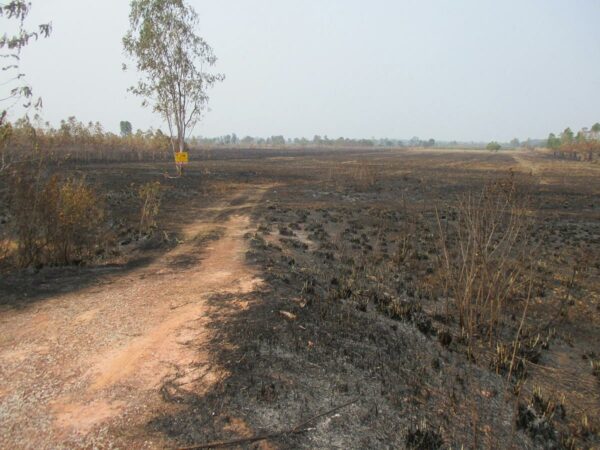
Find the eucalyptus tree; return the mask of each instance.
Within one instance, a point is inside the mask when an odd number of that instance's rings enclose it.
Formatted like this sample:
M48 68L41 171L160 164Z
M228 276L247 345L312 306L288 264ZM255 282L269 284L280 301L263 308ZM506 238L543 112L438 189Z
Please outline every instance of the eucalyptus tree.
M173 152L183 152L186 146L185 141L190 132L201 119L208 102L208 90L225 77L221 74L206 71L215 64L217 59L212 49L206 41L197 34L198 16L194 9L183 0L131 0L130 28L122 40L126 55L133 60L141 76L136 85L130 88L131 92L143 98L143 105L152 107L153 111L161 115L168 125Z
M32 29L27 28L25 22L31 10L31 2L20 0L14 0L6 2L0 2L0 23L5 31L0 37L0 89L0 172L8 166L5 154L6 146L11 128L7 120L8 111L22 100L25 108L32 106L41 107L41 98L33 102L33 90L25 81L25 74L20 70L21 54L22 50L33 40L48 37L51 32L51 23L42 24Z
M1 70L3 74L2 87L8 87L8 92L3 92L0 101L17 103L20 99L26 99L25 107L31 106L33 94L32 88L24 83L25 74L20 71L21 50L33 40L49 36L51 31L51 24L41 24L32 30L26 28L25 21L31 10L31 2L20 0L14 0L6 3L0 3L0 17L3 28L11 30L0 36L0 57L2 61ZM36 105L40 105L39 99Z

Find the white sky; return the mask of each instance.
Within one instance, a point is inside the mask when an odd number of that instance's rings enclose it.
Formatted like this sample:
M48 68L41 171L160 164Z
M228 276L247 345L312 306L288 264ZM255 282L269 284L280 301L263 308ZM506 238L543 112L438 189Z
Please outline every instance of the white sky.
M217 70L226 74L227 79L211 92L210 112L194 134L213 136L231 133L258 136L281 134L290 137L321 135L350 137L433 138L440 140L508 140L512 138L542 137L570 126L577 129L600 120L600 1L588 0L288 0L189 0L201 16L200 34L212 45L219 59ZM120 41L127 28L129 5L127 0L34 0L30 24L51 20L55 29L51 38L34 44L23 53L23 67L37 95L44 97L44 117L53 123L72 115L83 121L99 121L108 129L116 131L121 120L130 120L135 128L164 127L160 119L140 106L140 100L125 91L135 81L135 74L120 71L124 58Z

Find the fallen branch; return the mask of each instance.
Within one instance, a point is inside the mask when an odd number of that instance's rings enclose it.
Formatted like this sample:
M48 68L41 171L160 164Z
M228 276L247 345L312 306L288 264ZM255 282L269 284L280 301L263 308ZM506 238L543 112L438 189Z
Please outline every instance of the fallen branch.
M355 399L351 401L339 406L320 414L314 416L291 429L283 431L260 435L252 437L225 441L216 441L209 443L180 448L177 450L193 450L228 447L256 442L269 439L281 437L285 435L300 434L311 430L311 428L307 428L308 425L318 419L329 415L355 403L359 400Z

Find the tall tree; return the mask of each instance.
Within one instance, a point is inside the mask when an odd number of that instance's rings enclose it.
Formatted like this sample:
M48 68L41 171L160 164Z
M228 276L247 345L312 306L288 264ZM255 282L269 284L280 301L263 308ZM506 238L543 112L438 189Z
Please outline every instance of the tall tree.
M141 77L137 84L130 88L131 92L144 98L143 105L150 106L167 122L171 137L172 152L184 152L186 137L201 119L209 98L207 92L215 83L224 79L222 74L208 73L206 69L215 65L217 59L211 47L197 34L198 16L194 9L183 0L131 0L130 28L123 40L125 52L134 61Z

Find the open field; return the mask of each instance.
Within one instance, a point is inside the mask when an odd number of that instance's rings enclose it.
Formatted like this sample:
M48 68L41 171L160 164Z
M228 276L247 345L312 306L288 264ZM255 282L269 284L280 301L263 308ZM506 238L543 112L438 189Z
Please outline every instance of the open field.
M405 149L304 150L198 152L182 179L164 179L167 163L68 164L61 170L82 174L104 199L114 226L114 246L101 258L87 265L4 271L0 283L0 448L176 448L282 432L238 448L287 448L600 448L600 165L552 159L547 152L524 150L505 152ZM454 255L468 230L459 228L467 200L493 185L482 198L500 192L515 203L521 232L507 258L520 264L507 277L509 263L490 257L491 279L510 284L488 323L481 309L461 323L444 248ZM139 209L135 193L140 184L160 180L164 191L158 232L142 239L131 230ZM503 240L495 230L490 241Z

